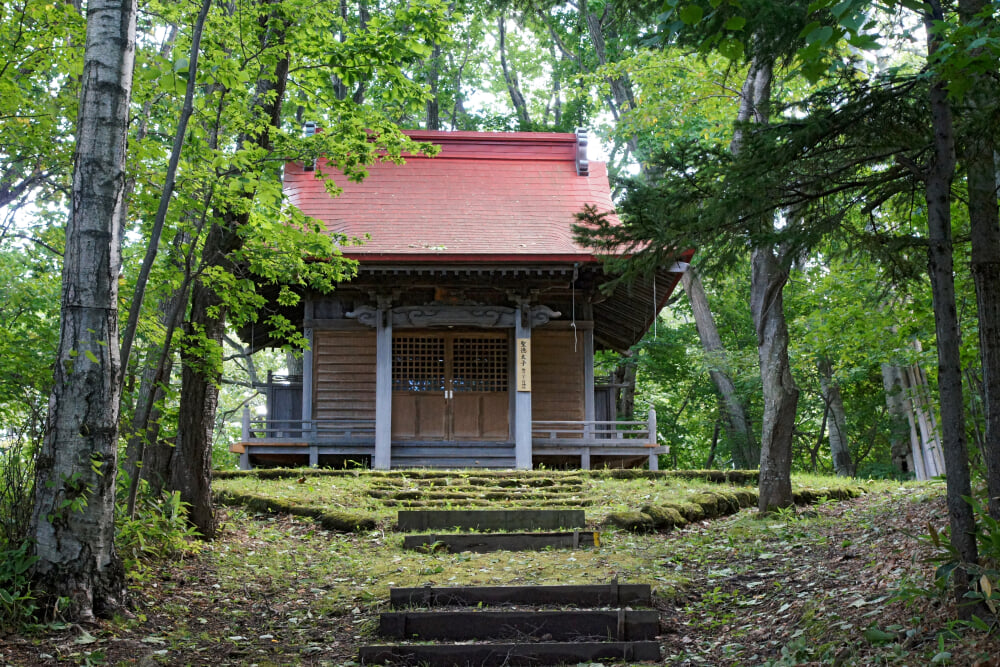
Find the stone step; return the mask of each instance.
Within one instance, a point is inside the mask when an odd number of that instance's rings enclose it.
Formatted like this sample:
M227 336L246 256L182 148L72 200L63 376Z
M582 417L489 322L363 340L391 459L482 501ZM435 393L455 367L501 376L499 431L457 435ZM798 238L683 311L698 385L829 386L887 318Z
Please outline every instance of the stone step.
M540 665L575 664L608 661L621 661L631 664L639 662L660 662L660 645L654 641L630 642L515 643L493 644L427 645L394 645L361 647L359 662L363 665L406 665L430 667L524 667Z
M454 528L466 530L499 531L538 530L551 530L586 527L584 510L530 509L513 509L511 510L400 510L397 515L397 530L404 531L432 530Z
M633 607L649 607L652 603L652 592L649 584L620 584L613 582L608 584L586 585L510 586L480 587L440 587L426 586L411 588L390 588L390 605L396 608L456 606L539 605L589 607L603 607L623 605Z
M478 498L470 498L462 501L463 507L495 507L499 504L526 509L534 509L551 508L553 505L567 509L575 507L588 507L593 505L594 501L588 498L575 499L569 498L535 499L513 499L505 501L489 500ZM429 509L455 507L456 502L451 500L409 500L381 499L380 504L386 507L417 509L423 508Z
M473 499L492 500L537 500L579 497L582 488L524 489L494 489L479 487L447 487L443 489L439 487L432 489L415 489L369 490L367 495L374 498L400 500L469 500Z
M388 612L380 614L379 635L388 638L424 641L512 640L521 641L633 641L652 640L658 633L658 612L651 610L618 610L491 611L412 611Z
M600 540L598 531L567 531L561 532L458 534L425 534L404 536L403 549L435 550L439 549L455 552L469 551L483 553L501 550L514 551L541 550L549 548L561 548L574 549L587 546L600 547Z

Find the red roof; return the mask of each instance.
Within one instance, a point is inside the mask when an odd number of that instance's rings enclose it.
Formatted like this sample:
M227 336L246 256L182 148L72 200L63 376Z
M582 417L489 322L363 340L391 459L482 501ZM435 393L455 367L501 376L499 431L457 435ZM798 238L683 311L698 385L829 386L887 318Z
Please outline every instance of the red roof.
M331 199L315 171L305 171L301 163L289 163L285 168L284 187L292 202L308 215L324 221L328 229L354 237L370 236L363 246L346 249L349 256L372 261L432 261L444 258L454 261L570 261L593 260L593 253L573 241L574 216L589 203L601 211L613 210L605 163L589 162L589 177L576 174L577 135L553 133L499 133L408 131L410 138L442 146L436 157L408 156L404 165L383 162L372 165L362 184L349 181L322 160L316 169L333 178L344 193Z

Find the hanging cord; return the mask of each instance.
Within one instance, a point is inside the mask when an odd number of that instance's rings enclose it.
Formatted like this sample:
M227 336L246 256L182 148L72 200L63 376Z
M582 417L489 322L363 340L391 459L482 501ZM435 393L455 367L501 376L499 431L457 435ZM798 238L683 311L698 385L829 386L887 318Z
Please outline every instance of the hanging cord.
M574 353L577 353L577 327L576 323L575 294L575 283L578 277L578 264L574 263L574 271L571 285L572 301L572 319L571 326L573 330L574 338Z

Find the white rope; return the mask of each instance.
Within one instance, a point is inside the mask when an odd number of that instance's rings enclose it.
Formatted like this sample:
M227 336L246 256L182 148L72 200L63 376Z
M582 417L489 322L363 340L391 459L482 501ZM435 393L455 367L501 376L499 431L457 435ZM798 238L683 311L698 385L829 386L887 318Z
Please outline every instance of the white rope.
M573 330L574 338L574 353L577 353L577 327L575 319L575 285L578 275L578 270L576 265L574 265L574 272L571 285L572 303L572 321L571 326Z

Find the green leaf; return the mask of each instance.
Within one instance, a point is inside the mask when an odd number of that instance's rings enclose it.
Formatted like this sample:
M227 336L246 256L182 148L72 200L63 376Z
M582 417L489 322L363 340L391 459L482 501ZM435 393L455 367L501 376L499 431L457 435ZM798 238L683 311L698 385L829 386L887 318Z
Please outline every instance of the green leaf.
M731 38L725 38L719 43L718 50L721 55L729 60L733 61L740 60L744 54L744 49L742 41Z
M898 639L898 634L887 632L873 626L864 630L863 635L868 642L872 644L884 644L894 642Z
M701 21L703 17L703 11L701 7L697 5L693 5L689 4L680 9L679 15L681 20L688 25L694 25Z
M746 18L741 16L733 16L728 19L725 25L725 29L732 31L741 31L744 27L746 23Z
M843 0L830 9L831 13L839 20L852 8L854 1L852 0Z
M805 41L807 45L809 44L818 43L823 44L829 41L833 34L833 29L829 26L822 26L814 29L806 36Z
M98 358L91 350L85 350L84 354L88 360L95 364L101 363Z

